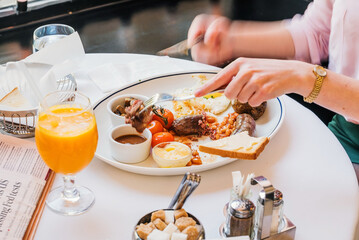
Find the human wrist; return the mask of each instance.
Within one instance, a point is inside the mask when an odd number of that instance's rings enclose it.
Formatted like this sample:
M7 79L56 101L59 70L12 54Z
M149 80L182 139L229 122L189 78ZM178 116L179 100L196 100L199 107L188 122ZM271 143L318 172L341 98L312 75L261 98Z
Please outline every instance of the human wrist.
M289 81L293 80L294 82L292 86L293 86L292 92L296 93L304 97L306 97L310 94L313 89L316 79L314 74L313 73L313 69L315 65L307 63L294 60L288 60L288 62L292 62L294 68L292 72L294 75L291 76L292 79L289 79Z
M315 100L319 95L324 81L326 77L326 69L318 65L309 64L307 63L303 63L302 67L298 68L298 69L301 74L297 93L303 96L304 101L310 103L314 102Z
M230 56L231 59L235 59L239 57L243 57L243 55L241 52L241 47L240 40L242 32L241 25L242 25L240 21L232 21L230 26L229 28L229 32L227 40L228 45L230 48L231 49Z

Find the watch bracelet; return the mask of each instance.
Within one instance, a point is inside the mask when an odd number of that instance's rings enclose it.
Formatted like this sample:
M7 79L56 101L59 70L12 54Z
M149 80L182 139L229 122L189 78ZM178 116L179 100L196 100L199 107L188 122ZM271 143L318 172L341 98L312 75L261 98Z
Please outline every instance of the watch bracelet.
M317 98L319 94L325 77L317 75L313 70L313 72L316 77L315 83L313 89L310 94L306 97L303 97L304 101L308 103L310 103L314 102L316 98Z

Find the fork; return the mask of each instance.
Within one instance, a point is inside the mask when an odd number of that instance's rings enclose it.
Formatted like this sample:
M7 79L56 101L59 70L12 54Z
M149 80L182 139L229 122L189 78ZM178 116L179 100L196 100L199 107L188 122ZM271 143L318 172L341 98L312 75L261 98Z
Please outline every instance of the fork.
M141 111L141 112L154 105L161 102L172 101L182 101L189 100L195 98L196 98L194 94L186 96L180 97L175 96L171 94L165 93L156 93L143 103L144 104L144 108ZM215 91L213 91L207 94L208 95L215 93L223 93L224 91L224 89L219 89Z
M74 99L73 91L77 91L77 83L75 77L71 74L69 74L56 81L57 85L57 90L60 91L65 91L65 93L60 98L60 102L64 102L71 101Z

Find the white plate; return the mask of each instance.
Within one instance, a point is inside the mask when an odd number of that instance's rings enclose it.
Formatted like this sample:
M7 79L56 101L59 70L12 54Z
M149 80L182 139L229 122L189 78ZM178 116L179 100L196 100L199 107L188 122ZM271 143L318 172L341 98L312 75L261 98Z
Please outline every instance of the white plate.
M112 156L108 142L108 132L112 125L106 109L107 102L113 97L119 95L132 93L145 95L149 97L158 92L173 92L179 88L191 87L194 83L193 75L200 74L205 75L209 80L216 72L186 72L166 75L155 77L140 81L124 87L110 94L99 101L94 106L94 111L98 125L99 141L96 153L96 157L113 166L126 171L147 175L180 175L189 172L199 172L219 167L236 160L236 159L225 158L219 157L213 162L200 165L193 165L189 167L171 168L158 168L151 156L146 160L140 163L134 164L127 164L116 161ZM285 112L284 106L279 98L268 100L266 110L263 116L256 121L256 136L267 136L271 138L276 134L282 124Z

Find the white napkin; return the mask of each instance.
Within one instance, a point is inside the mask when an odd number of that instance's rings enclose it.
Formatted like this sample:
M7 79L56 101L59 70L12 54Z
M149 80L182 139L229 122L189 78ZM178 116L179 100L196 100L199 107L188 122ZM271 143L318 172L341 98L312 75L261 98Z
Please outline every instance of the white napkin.
M109 92L115 89L117 89L132 82L140 81L147 78L170 73L177 72L183 70L171 61L170 62L170 58L166 56L162 57L155 56L141 60L132 61L126 64L119 64L107 63L99 66L88 72L88 75L90 78L103 93ZM166 70L162 68L158 66L166 66Z
M20 91L29 101L33 107L37 107L41 99L48 93L57 89L56 79L57 80L72 72L76 71L79 62L85 53L79 36L77 32L76 32L62 39L31 55L25 59L17 62L9 62L4 66L0 66L0 98L1 98L11 91L14 87L18 87Z

